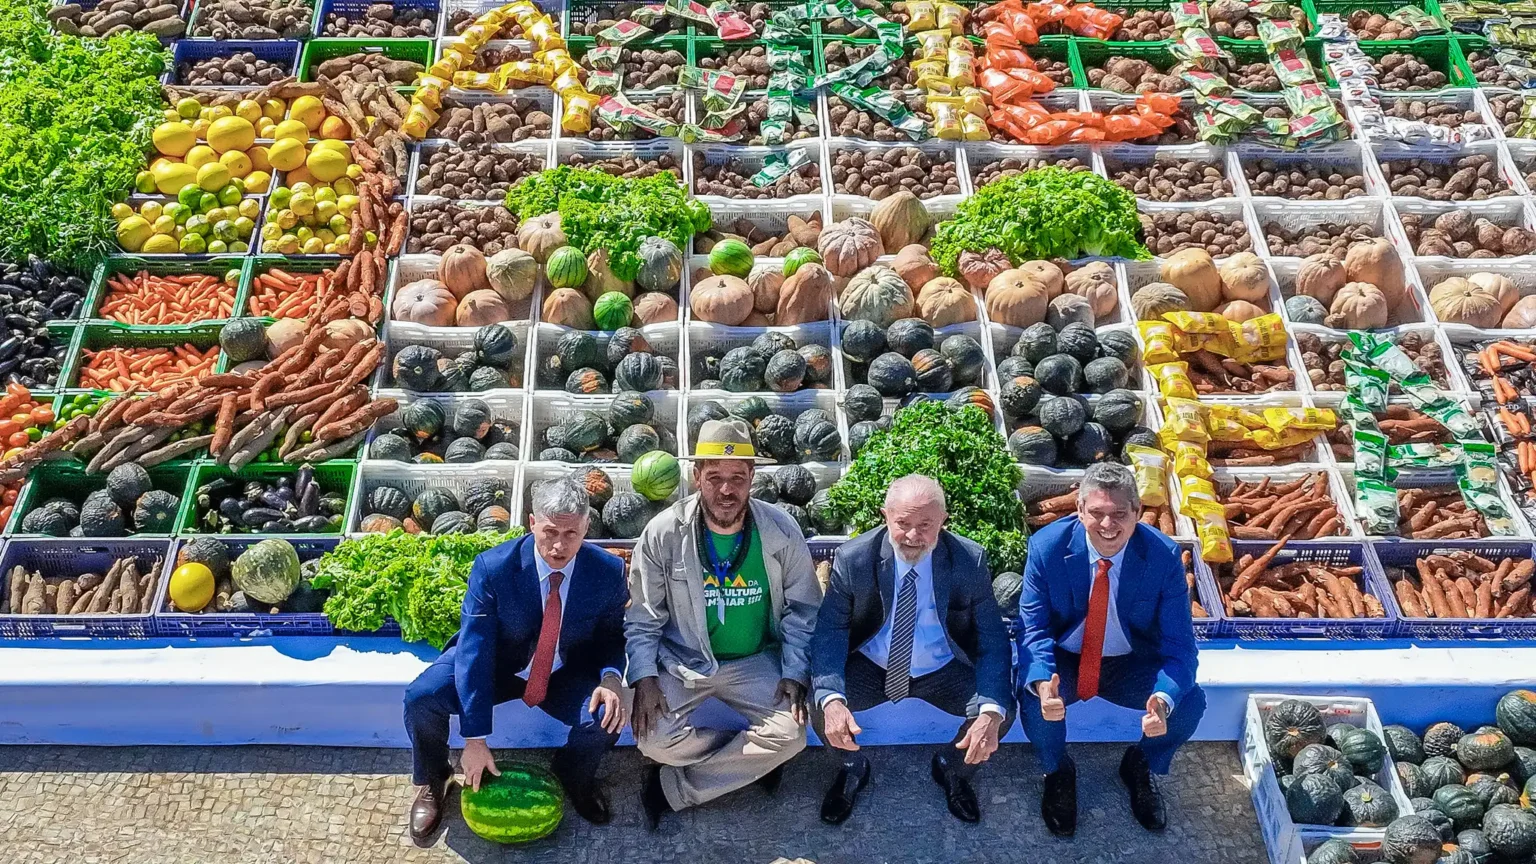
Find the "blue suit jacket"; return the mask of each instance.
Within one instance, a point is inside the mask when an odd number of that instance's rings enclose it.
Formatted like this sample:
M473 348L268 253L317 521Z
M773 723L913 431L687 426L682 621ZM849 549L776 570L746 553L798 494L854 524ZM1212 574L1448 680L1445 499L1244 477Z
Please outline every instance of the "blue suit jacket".
M1132 656L1157 663L1159 670L1155 690L1168 694L1176 704L1195 683L1198 654L1193 632L1189 595L1180 550L1172 540L1146 524L1138 523L1125 551L1115 600L1121 625L1131 645ZM1020 604L1021 624L1018 637L1019 661L1027 670L1018 683L1022 686L1049 679L1055 671L1055 645L1086 619L1091 585L1090 564L1092 557L1080 519L1076 515L1058 520L1031 536Z
M461 706L460 724L463 737L486 737L492 730L492 709L497 702L498 682L510 679L530 663L537 646L544 615L531 536L509 541L478 555L473 565L462 609L461 629L448 646L454 653L455 683ZM563 611L559 647L563 673L590 674L595 685L602 668L623 669L624 651L623 621L628 595L623 560L589 543L583 543L568 572L569 588Z
M887 530L883 527L860 535L839 547L829 584L822 601L810 647L814 698L818 702L830 693L846 693L845 670L848 657L879 631L895 601L895 565ZM943 530L933 554L933 587L935 604L955 657L975 669L978 695L1005 708L1012 704L1011 661L1006 628L992 590L984 551L977 543Z

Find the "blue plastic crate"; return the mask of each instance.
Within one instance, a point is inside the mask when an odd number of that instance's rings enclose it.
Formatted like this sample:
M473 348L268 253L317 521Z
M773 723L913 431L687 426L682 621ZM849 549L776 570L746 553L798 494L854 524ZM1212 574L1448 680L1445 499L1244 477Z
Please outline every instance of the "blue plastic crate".
M324 636L350 632L337 630L323 613L223 613L215 612L187 613L175 611L168 600L168 578L162 582L153 607L154 632L163 637L244 638L255 636ZM301 562L312 560L334 549L340 538L317 538L305 536L280 537L292 544ZM215 537L228 548L231 561L253 545L272 537L264 536L231 535ZM367 635L399 636L399 626L392 620L387 620L383 628ZM172 551L173 559L189 541L178 541Z
M1261 640L1323 638L1338 640L1364 640L1385 639L1395 634L1398 623L1395 604L1378 562L1365 543L1341 541L1309 541L1303 544L1288 545L1277 553L1270 566L1278 566L1295 561L1310 561L1340 566L1354 565L1363 567L1361 587L1363 593L1375 596L1382 604L1385 614L1383 618L1336 619L1302 619L1227 617L1224 626L1227 634L1243 640ZM1232 541L1234 563L1248 553L1258 558L1274 545L1267 541Z
M324 34L325 21L330 14L334 13L343 15L350 19L360 19L365 17L366 10L380 0L320 0L314 20L314 32L317 37L331 38ZM439 0L390 0L390 5L395 9L425 9L433 12L433 22L440 21L443 13L443 8ZM436 38L440 29L439 23L434 23L429 36L416 38ZM363 37L350 37L343 34L334 34L335 38L365 38Z
M1399 620L1399 635L1423 640L1485 638L1536 639L1536 618L1508 619L1489 618L1447 619L1409 617L1404 615L1396 600L1395 591L1390 591L1393 609ZM1532 541L1488 538L1474 541L1396 541L1373 544L1373 551L1383 567L1397 567L1416 573L1415 561L1426 556L1451 551L1469 552L1496 561L1503 558L1528 559L1534 557ZM1391 580L1383 571L1383 579L1391 587Z
M10 540L0 555L0 569L7 577L0 580L0 601L9 609L9 572L18 565L47 577L75 577L88 572L105 573L117 559L134 555L143 574L159 558L160 566L152 571L155 576L154 592L162 589L172 540L158 540L78 538L50 538L34 540ZM78 637L109 639L127 639L144 638L155 635L151 615L147 613L101 615L0 615L0 639L48 639Z
M176 42L174 48L174 60L170 73L170 84L186 85L181 74L182 63L191 63L216 57L229 57L239 53L250 52L260 59L281 65L285 75L295 75L302 43L295 40L234 40L222 41L203 39L183 39ZM256 89L262 85L222 85L233 89Z
M1181 551L1186 550L1192 552L1196 581L1195 588L1196 598L1207 613L1207 618L1193 618L1193 625L1196 638L1200 640L1208 640L1221 638L1227 635L1226 618L1215 579L1208 565L1200 559L1198 548L1194 542L1177 541Z

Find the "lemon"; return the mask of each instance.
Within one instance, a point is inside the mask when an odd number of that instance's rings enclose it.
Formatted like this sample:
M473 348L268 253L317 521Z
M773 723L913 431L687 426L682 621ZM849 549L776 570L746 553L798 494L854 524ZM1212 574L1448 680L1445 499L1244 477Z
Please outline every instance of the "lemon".
M190 562L177 567L171 575L169 585L169 596L176 608L184 612L198 612L205 608L213 598L215 587L215 578L210 568L200 563Z
M341 194L337 200L338 212L345 216L350 216L355 210L359 203L359 198L353 194Z
M276 140L294 139L303 142L307 142L309 135L309 129L300 121L289 119L277 123L271 133L271 137Z
M147 201L139 209L139 214L148 220L153 221L164 214L164 208L161 202L157 201Z
M263 254L278 254L278 248L277 243L275 239L272 240L264 240L261 247Z
M344 175L347 167L347 160L345 156L328 149L315 148L306 161L306 165L315 178L323 182L330 182Z
M142 194L152 194L158 191L154 174L148 170L138 172L135 178L134 186L136 191Z
M237 215L253 219L259 214L259 202L252 198L247 198L240 201L237 207Z
M302 242L306 242L314 236L313 232L306 226L300 226L293 232L297 239Z
M302 122L308 130L314 131L320 128L326 116L326 111L322 102L317 96L305 95L294 100L290 109L289 118Z
M222 153L232 150L245 150L253 145L255 138L255 127L250 121L240 117L226 116L214 121L209 127L207 137L208 143L215 151Z
M180 251L186 254L201 254L206 252L206 240L204 236L188 232L182 236L178 242L178 247Z
M276 170L287 171L293 170L304 164L305 156L305 146L303 141L291 138L279 138L267 149L267 158L271 167Z
M211 223L230 218L227 208L219 207L213 209L202 215Z
M361 166L354 163L347 166L346 171L346 176L353 180L361 179L363 172Z
M140 251L146 242L154 233L153 228L147 220L140 216L132 215L120 221L116 228L116 237L119 244L124 250L131 252Z
M234 110L234 116L239 117L246 120L254 125L263 115L263 110L261 104L253 100L245 99L239 102Z
M177 240L173 236L166 234L157 234L148 238L143 244L139 251L145 254L171 254L179 251Z
M307 216L314 212L316 204L315 200L312 194L308 192L297 192L292 196L289 207L292 212L299 216Z
M335 232L328 228L319 228L314 231L314 236L328 243L334 242L335 238Z
M349 244L350 238L349 233L337 233L335 243L338 248L344 248Z
M183 156L197 143L196 136L190 126L181 122L167 122L159 125L152 131L152 141L157 151L163 155L177 157Z
M317 237L312 237L302 243L301 250L304 254L320 254L323 250L325 245L324 241Z
M171 195L179 193L183 188L196 183L197 169L184 163L177 163L165 162L156 167L153 171L157 190L162 194Z
M177 226L175 220L172 216L162 214L153 221L153 230L155 234L169 235L174 233Z
M328 223L333 216L338 215L337 207L334 202L326 201L317 201L314 213L318 220Z
M136 213L131 206L126 203L119 202L112 205L110 212L115 221L121 221Z
M231 177L229 169L220 162L215 161L206 164L197 169L197 184L203 190L209 192L217 192L230 183Z
M232 150L222 154L219 158L219 162L224 165L232 177L245 177L253 168L251 160L245 152Z
M264 194L270 185L271 179L269 174L263 170L253 171L244 178L246 191L252 194Z
M264 241L275 241L282 235L282 228L274 222L267 222L261 229L261 236Z
M319 137L323 139L344 139L350 136L350 128L342 118L335 116L329 116L320 124Z
M256 145L244 152L250 162L252 170L269 171L272 169L268 153L268 147L263 145Z
M263 103L262 108L263 116L275 122L282 120L287 110L287 106L283 99L275 98L269 98Z
M200 168L204 165L218 161L220 155L206 144L198 144L187 153L184 162L196 168Z
M257 133L257 137L261 139L269 139L273 138L273 133L276 128L276 122L267 117L263 117L256 121L255 126Z

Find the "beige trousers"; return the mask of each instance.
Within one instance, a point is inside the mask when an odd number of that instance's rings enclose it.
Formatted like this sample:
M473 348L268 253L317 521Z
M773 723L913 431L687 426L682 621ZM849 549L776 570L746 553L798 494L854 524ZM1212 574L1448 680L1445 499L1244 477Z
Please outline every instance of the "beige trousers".
M717 674L691 688L664 670L658 679L668 709L648 736L636 742L640 752L661 765L661 784L670 805L675 811L698 805L749 785L791 759L806 746L806 729L793 719L788 702L775 697L781 675L781 663L776 651L764 651L752 656L720 663ZM749 728L740 732L696 727L689 722L694 709L711 696L747 717Z

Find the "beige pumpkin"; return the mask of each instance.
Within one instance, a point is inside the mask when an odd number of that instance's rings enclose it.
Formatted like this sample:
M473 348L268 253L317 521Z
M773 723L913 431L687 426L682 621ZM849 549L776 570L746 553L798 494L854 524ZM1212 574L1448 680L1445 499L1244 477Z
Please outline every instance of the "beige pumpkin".
M1161 281L1173 285L1185 294L1192 310L1203 312L1213 311L1221 302L1223 286L1221 276L1212 257L1204 249L1186 248L1166 258L1160 268Z
M1442 323L1459 323L1481 328L1493 328L1499 324L1501 318L1500 299L1495 292L1461 277L1449 277L1432 287L1429 294L1429 304Z
M345 351L357 343L374 337L374 330L363 321L353 318L345 318L332 321L324 325L324 336L320 345L328 349Z
M996 248L979 253L968 250L960 252L957 261L957 269L962 280L971 288L978 291L985 292L992 279L1003 272L1014 268L1006 255Z
M577 289L561 288L552 291L545 296L541 310L541 321L580 330L591 330L595 328L591 301Z
M507 248L486 259L486 274L492 288L498 291L509 304L529 297L533 292L542 271L537 261L526 251L515 248Z
M903 279L914 292L920 289L924 284L940 275L938 267L928 254L927 248L919 244L909 244L898 251L891 266Z
M559 213L555 212L526 220L519 226L516 237L518 247L532 255L538 263L543 264L556 249L568 245L568 240L561 229Z
M302 343L308 331L308 319L290 318L282 318L267 327L265 334L269 359L274 358L290 348Z
M1294 285L1296 294L1314 297L1327 309L1337 292L1348 280L1343 262L1329 253L1316 253L1304 259L1297 272Z
M443 282L433 279L422 279L408 284L397 291L391 303L391 320L434 326L453 326L458 302L456 297Z
M1050 300L1047 289L1023 270L1014 269L1005 271L994 278L988 285L985 298L987 314L992 322L1021 328L1042 322L1045 318Z
M1142 286L1133 293L1131 299L1131 307L1138 321L1153 321L1162 320L1163 315L1176 311L1189 311L1191 307L1189 299L1185 293L1174 286L1164 282L1152 282Z
M885 251L879 232L869 221L855 216L842 221L833 223L822 230L818 244L818 250L828 271L837 276L848 277L873 264Z
M1061 295L1065 288L1065 278L1060 268L1052 262L1041 260L1030 260L1022 263L1016 268L1040 284L1047 292L1049 299L1054 299Z
M793 275L785 279L778 293L775 321L782 327L826 320L831 317L830 307L836 297L836 284L833 276L820 264L808 263L800 266Z
M491 289L472 292L461 299L455 313L455 324L461 327L477 327L510 320L513 316L504 299L499 293Z
M1095 261L1075 269L1065 276L1065 291L1086 298L1090 303L1097 318L1102 321L1113 315L1118 307L1119 299L1117 282L1113 268L1105 262Z
M780 291L785 280L782 264L763 262L754 265L746 279L754 294L754 309L760 313L773 314L778 306Z
M1519 290L1511 280L1502 275L1489 272L1477 272L1465 278L1474 285L1487 291L1495 296L1499 301L1501 316L1507 313L1516 303L1520 298Z
M920 287L916 298L917 314L935 328L977 320L977 308L974 296L969 289L957 280L947 277L935 277Z
M910 190L900 189L877 203L870 215L870 222L878 232L885 250L898 249L921 241L934 221L920 200Z
M1228 258L1218 270L1222 284L1222 298L1226 300L1240 300L1256 303L1266 300L1269 292L1268 270L1261 259L1252 252L1244 251L1235 254Z
M632 281L620 279L610 268L608 250L600 248L587 255L588 276L582 287L583 292L594 302L605 293L614 292L622 293L627 297L634 297L634 285Z
M910 288L893 269L882 265L875 265L861 270L850 279L839 296L839 310L843 320L868 320L883 328L902 318L912 317L914 299Z
M754 310L754 294L749 284L741 278L727 275L714 275L693 284L690 296L690 307L693 317L702 321L730 326L740 326Z
M1374 284L1363 282L1349 282L1340 288L1333 298L1325 324L1338 329L1357 330L1375 329L1386 326L1388 318L1388 309L1385 296Z
M1267 314L1263 308L1251 302L1244 300L1233 300L1226 303L1218 309L1217 313L1230 321L1240 323Z
M663 292L642 292L634 301L633 314L642 327L662 323L673 323L677 321L679 309L676 299Z
M1529 295L1518 300L1505 315L1500 326L1507 329L1527 329L1536 328L1536 295Z
M478 290L489 290L492 286L487 277L486 260L482 252L475 247L467 244L456 244L444 252L438 268L438 280L450 290L456 299L461 299L469 293Z
M1370 240L1356 243L1348 249L1344 261L1346 276L1349 282L1367 282L1376 286L1387 300L1387 309L1389 313L1399 308L1405 300L1407 293L1403 263L1390 242L1384 238L1375 238Z

